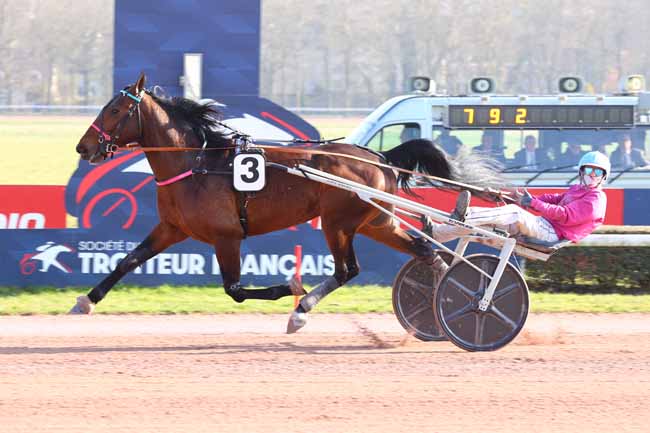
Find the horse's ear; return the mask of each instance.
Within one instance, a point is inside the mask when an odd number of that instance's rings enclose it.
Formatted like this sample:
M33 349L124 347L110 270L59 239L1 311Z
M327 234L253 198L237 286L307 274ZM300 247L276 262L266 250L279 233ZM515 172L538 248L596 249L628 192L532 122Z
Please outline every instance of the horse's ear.
M136 81L135 89L136 93L138 93L143 89L145 88L145 84L146 78L144 72L141 72L140 77L139 76L137 83Z

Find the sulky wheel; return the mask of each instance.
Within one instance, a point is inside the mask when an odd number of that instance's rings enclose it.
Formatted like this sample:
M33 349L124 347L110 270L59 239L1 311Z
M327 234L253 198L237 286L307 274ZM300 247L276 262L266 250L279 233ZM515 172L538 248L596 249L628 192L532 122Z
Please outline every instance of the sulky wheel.
M490 305L485 312L479 310L478 305L490 280L461 260L448 270L438 286L434 306L436 315L442 328L450 340L459 347L469 351L489 351L496 350L506 345L516 337L526 321L529 305L528 289L525 280L513 264L508 263L495 291ZM465 258L491 276L499 263L498 257L487 254L477 254Z
M431 267L412 257L401 269L394 280L392 298L394 312L403 328L417 338L424 341L439 341L446 340L446 336L437 322L432 308L434 297L434 275ZM445 251L435 250L448 265L453 259L453 255ZM439 281L440 277L435 279Z

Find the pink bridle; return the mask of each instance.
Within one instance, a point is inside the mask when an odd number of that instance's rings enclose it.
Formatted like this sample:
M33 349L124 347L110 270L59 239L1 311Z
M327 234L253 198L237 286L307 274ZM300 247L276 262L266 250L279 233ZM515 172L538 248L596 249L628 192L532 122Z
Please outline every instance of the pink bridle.
M130 93L126 90L121 90L120 93L136 102L130 105L127 113L118 123L113 134L113 136L102 129L102 127L92 123L90 127L99 133L98 141L100 146L99 152L104 156L104 160L109 155L113 156L113 153L119 149L119 145L114 142L118 140L122 130L126 123L134 114L137 110L138 116L138 129L140 132L140 136L142 133L142 129L140 117L139 104L145 89L141 90L137 96ZM106 107L105 106L99 116L101 116ZM100 117L101 121L100 126L103 121L103 117Z

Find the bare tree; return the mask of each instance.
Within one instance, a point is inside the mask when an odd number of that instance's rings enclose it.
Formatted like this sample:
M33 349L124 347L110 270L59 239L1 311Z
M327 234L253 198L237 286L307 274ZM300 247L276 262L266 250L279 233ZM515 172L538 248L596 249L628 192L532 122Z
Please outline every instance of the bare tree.
M584 77L589 91L616 91L621 78L630 73L650 74L650 6L646 0L628 0L625 4L604 0L547 0L540 2L513 0L315 0L308 2L296 0L262 0L261 54L261 95L288 106L370 107L404 91L408 77L424 74L435 79L442 92L464 93L472 76L491 76L497 81L497 91L507 93L538 93L555 92L558 78L566 73ZM113 37L112 17L115 0L85 0L83 9L73 0L48 1L40 0L0 1L0 103L99 104L108 98L112 89Z

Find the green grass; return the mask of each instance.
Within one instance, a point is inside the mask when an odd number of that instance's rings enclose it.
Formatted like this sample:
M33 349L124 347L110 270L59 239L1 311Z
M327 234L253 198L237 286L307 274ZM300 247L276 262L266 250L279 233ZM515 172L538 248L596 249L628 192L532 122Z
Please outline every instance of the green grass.
M66 185L79 160L75 148L78 141L92 121L92 117L30 116L0 116L0 140L2 144L3 156L0 160L0 184L39 185Z
M114 314L131 313L160 314L215 313L282 313L290 311L293 307L293 297L288 297L274 302L253 300L238 304L225 294L222 288L210 287L177 287L164 285L157 288L123 287L113 289L98 308L97 312ZM76 296L87 292L81 289L27 288L0 288L0 314L58 314L67 312L74 303ZM375 286L353 287L342 288L322 302L317 309L321 312L335 312L358 313L391 311L390 302L390 288Z
M96 313L103 314L124 314L131 313L154 314L182 314L197 313L212 314L235 313L289 313L293 307L293 296L275 302L263 301L246 301L241 304L234 303L221 288L209 287L175 287L163 285L157 288L119 287L113 290L97 308ZM597 313L650 312L650 295L636 295L602 294L596 295L531 293L531 312L582 312ZM0 315L51 314L65 314L73 305L77 296L86 292L82 289L26 288L0 288ZM322 313L392 313L391 287L381 286L351 286L341 288L322 301L314 312Z
M552 313L561 312L607 313L620 313L641 312L645 313L650 312L650 295L612 294L562 294L540 293L533 292L531 295L531 311L536 312L548 312Z
M66 185L71 175L76 168L79 160L75 148L79 140L95 118L91 116L33 116L0 116L0 142L2 146L3 156L0 160L0 184L11 185ZM347 118L321 117L307 118L321 133L324 139L333 139L348 135L360 122L362 118L353 117Z
M318 129L323 139L333 139L347 136L363 121L364 117L359 117L355 116L349 117L338 117L316 116L309 116L305 115L304 118Z

